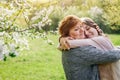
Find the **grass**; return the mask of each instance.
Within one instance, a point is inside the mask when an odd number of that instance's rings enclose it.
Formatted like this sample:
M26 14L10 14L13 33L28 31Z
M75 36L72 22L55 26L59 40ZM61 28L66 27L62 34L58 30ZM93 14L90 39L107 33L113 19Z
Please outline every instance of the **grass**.
M26 50L22 52L21 53L19 56L11 59L12 58L8 58L6 62L2 61L0 63L0 80L65 80L64 74L61 62L61 52L56 49L57 45L57 40L58 36L52 35L48 37L53 40L55 44L54 45L50 45L46 43L43 39L38 39L30 40L30 50L28 51Z
M109 34L108 36L115 46L120 46L120 34Z
M65 80L64 72L63 69L61 61L61 53L60 51L56 49L58 42L58 36L54 35L49 35L51 36L47 36L52 40L53 40L55 44L54 45L50 45L46 43L43 39L38 39L30 40L30 50L26 50L22 51L18 57L12 58L9 57L4 63L4 61L0 61L0 80ZM113 34L109 34L111 35L108 35L115 45L120 45L120 35Z

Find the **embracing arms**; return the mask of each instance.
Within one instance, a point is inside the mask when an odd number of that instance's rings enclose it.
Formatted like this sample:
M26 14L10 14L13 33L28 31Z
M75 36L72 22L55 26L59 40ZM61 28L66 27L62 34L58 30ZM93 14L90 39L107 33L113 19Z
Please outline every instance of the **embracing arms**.
M76 48L77 47L90 45L94 46L98 48L101 46L104 46L101 48L105 47L103 48L113 48L113 45L111 41L106 37L102 36L100 36L96 37L87 39L70 39L66 37L67 38L61 38L60 42L61 46L60 45L61 50L64 49L68 49L69 50L71 48Z
M67 41L69 45L70 48L76 48L77 47L90 45L94 44L92 40L88 39L77 39L75 40L69 40Z
M63 50L67 50L65 49L69 50L70 48L74 48L82 46L85 46L93 44L93 43L94 42L89 39L73 39L70 37L64 37L60 39L60 46L59 44L58 49Z
M92 46L85 46L83 47L82 47L71 49L67 51L63 51L63 54L67 56L68 56L69 60L71 60L71 62L78 63L86 64L87 65L96 64L100 64L112 62L116 61L120 59L120 50L115 50L103 51Z

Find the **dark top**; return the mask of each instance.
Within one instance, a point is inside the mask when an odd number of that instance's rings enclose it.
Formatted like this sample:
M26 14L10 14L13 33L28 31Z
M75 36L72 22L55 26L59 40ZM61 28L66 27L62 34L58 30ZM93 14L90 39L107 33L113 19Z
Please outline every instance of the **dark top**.
M99 75L98 66L97 64L107 63L116 61L120 59L120 50L119 50L103 51L96 48L92 46L86 46L82 47L71 49L68 51L62 51L62 59L63 67L65 72L66 78L68 80L100 80Z

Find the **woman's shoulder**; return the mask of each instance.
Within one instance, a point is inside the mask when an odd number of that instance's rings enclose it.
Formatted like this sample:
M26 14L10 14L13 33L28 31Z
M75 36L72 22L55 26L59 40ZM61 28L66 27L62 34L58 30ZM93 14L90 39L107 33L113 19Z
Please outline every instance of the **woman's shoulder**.
M95 38L108 38L104 36L98 36L96 37L92 37Z
M97 40L103 40L110 39L108 37L104 36L97 36L99 37L94 37L90 39Z

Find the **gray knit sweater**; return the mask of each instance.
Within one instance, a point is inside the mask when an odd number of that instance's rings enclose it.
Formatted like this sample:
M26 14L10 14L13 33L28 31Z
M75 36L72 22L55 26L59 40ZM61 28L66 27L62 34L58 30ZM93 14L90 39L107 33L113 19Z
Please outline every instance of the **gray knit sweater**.
M99 75L98 67L97 64L101 64L111 62L118 61L116 60L120 59L120 50L116 50L106 51L107 52L98 49L92 46L85 46L83 47L75 48L68 51L62 51L62 59L63 67L65 72L66 78L68 80L100 80Z

